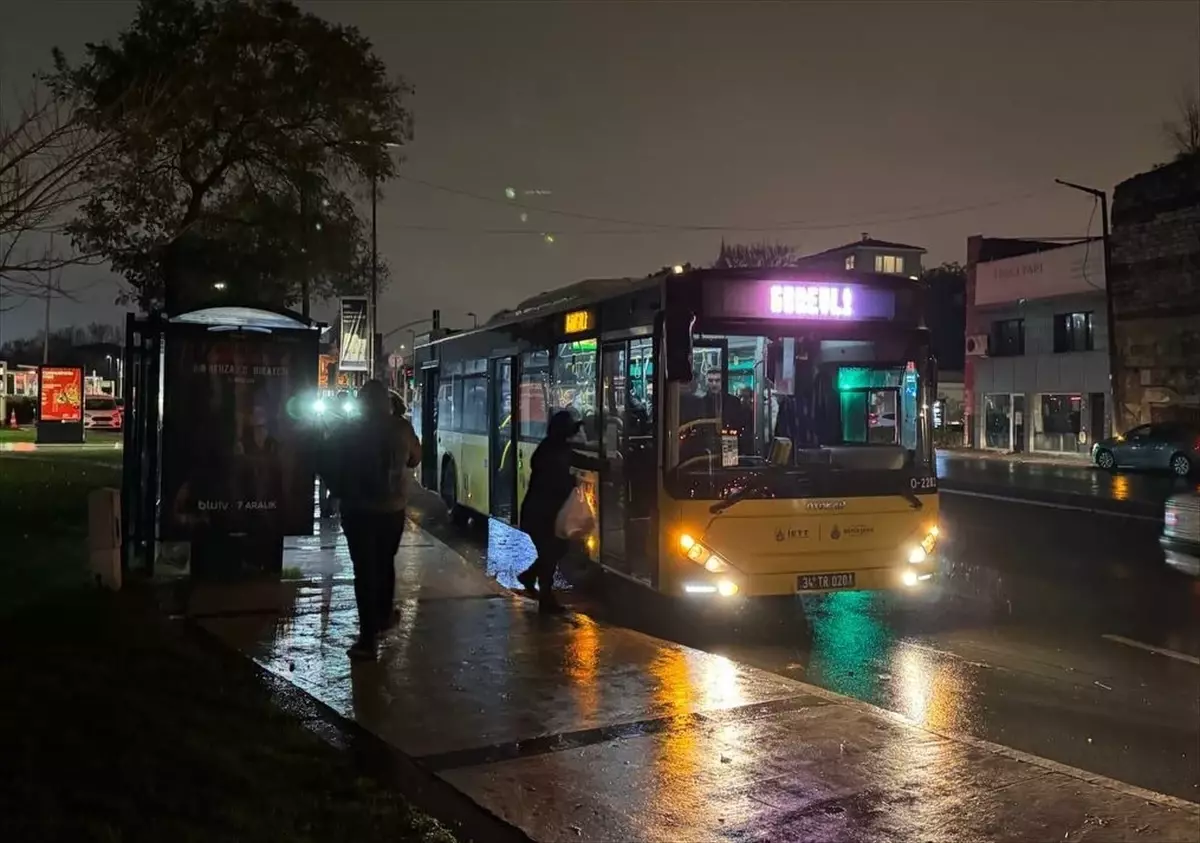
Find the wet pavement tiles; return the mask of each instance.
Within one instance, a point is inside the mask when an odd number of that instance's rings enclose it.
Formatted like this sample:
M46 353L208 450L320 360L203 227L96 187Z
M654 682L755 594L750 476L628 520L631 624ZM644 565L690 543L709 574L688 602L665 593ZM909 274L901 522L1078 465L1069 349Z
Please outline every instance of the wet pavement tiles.
M762 670L581 616L547 619L428 534L414 528L397 556L399 622L384 642L377 664L350 664L345 651L357 630L350 568L337 541L299 540L287 554L309 580L282 584L276 611L224 614L213 596L198 621L221 639L425 766L492 812L539 840L1079 840L1200 841L1200 807L1174 801L978 743L944 738L866 706Z

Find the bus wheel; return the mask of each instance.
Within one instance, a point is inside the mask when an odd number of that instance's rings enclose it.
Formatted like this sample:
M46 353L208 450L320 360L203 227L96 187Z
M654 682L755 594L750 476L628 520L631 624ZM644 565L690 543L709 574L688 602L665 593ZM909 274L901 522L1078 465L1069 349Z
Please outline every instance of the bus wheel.
M440 495L451 516L455 513L457 502L457 481L455 468L452 462L448 461L443 465L439 489Z

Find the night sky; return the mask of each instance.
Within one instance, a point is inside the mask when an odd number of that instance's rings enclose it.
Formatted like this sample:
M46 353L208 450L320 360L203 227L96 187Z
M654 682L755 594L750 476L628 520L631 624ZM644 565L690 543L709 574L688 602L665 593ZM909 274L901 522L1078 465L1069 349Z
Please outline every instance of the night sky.
M1104 188L1172 157L1160 130L1180 94L1200 79L1200 2L842 2L844 3L656 2L405 3L401 2L301 2L307 10L363 29L391 69L414 84L415 140L380 209L380 248L393 267L393 283L380 298L383 329L442 308L444 324L461 327L537 292L587 277L641 275L671 263L710 263L721 241L776 240L812 252L869 234L926 246L930 263L964 259L967 236L1083 236L1092 212L1091 200L1053 185L1055 176ZM58 44L73 55L84 42L112 36L132 17L132 2L26 0L6 6L0 36L0 71L6 102ZM88 289L84 305L56 305L55 324L118 319L112 283ZM32 305L4 315L3 334L34 333L40 326L40 307ZM81 284L101 276L85 268L72 275Z

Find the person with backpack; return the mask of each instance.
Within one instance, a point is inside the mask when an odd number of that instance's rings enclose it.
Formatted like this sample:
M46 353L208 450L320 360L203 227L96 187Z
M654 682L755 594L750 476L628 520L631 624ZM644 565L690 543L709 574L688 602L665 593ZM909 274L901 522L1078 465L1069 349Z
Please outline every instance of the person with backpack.
M394 623L395 560L405 525L407 500L412 471L421 461L420 442L408 419L394 416L387 388L379 380L370 380L359 393L360 416L346 423L339 433L333 488L341 503L341 521L355 573L355 595L359 618L359 636L348 652L353 659L373 659L376 654L378 635Z

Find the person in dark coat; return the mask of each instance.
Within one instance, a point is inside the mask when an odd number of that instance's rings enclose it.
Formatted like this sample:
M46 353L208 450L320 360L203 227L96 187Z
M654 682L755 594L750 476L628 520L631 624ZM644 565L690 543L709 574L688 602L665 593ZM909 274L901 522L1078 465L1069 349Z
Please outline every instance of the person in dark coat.
M421 444L410 423L402 417L393 416L387 391L379 380L371 380L363 387L359 397L362 407L362 416L346 423L339 433L334 490L341 500L342 524L355 574L354 584L360 631L359 636L349 652L353 659L375 658L377 638L394 622L395 562L405 525L407 502L412 470L421 460Z
M573 448L569 440L580 429L580 423L569 411L558 411L550 418L546 436L532 454L530 483L520 510L519 527L532 538L537 554L534 563L517 577L529 596L538 598L540 611L557 614L563 609L553 596L553 579L557 566L569 548L568 541L557 536L555 528L558 513L575 488L575 478L571 471Z

